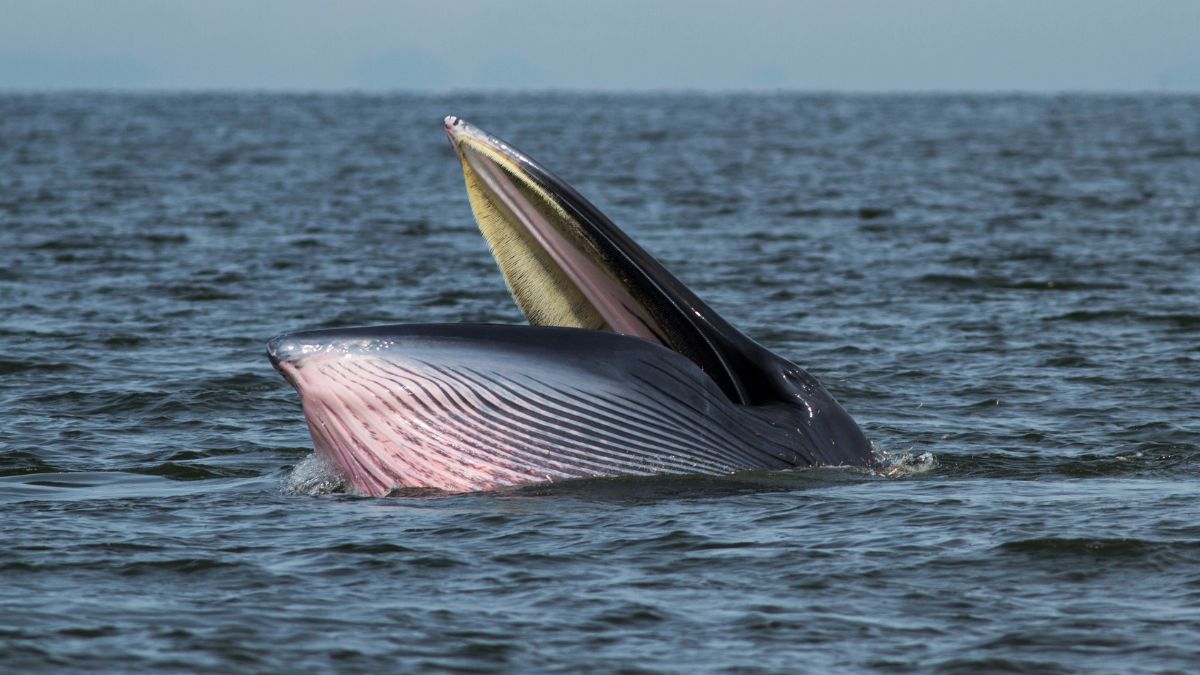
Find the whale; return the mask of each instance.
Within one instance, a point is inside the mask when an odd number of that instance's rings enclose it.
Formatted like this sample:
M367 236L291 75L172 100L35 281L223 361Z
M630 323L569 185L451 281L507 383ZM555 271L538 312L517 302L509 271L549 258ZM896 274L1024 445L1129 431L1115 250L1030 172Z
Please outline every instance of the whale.
M575 479L672 474L724 475L747 471L780 471L830 465L868 467L873 463L872 444L852 417L813 375L734 328L572 187L514 146L453 115L444 119L444 128L461 164L471 210L510 293L529 325L450 323L389 325L308 330L277 335L267 343L270 363L297 392L315 451L341 474L349 491L368 496L384 496L410 487L460 493Z

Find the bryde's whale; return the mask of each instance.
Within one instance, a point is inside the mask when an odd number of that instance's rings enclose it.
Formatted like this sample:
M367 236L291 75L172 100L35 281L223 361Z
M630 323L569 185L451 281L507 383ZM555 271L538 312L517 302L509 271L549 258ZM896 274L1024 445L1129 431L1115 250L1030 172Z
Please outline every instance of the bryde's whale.
M341 471L352 489L376 497L407 486L461 492L572 478L673 473L723 474L750 469L771 470L834 464L864 466L871 462L871 445L853 419L809 373L744 336L712 310L575 190L512 146L455 117L447 117L444 128L461 161L472 211L516 302L531 325L419 324L305 331L281 335L268 342L271 364L298 390L315 449Z

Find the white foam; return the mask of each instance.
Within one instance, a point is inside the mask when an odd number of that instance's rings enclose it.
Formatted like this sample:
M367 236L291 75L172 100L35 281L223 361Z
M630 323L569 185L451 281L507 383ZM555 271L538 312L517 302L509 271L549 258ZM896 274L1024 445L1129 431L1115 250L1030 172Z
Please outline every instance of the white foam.
M938 464L936 457L930 452L925 452L915 456L911 449L894 453L889 451L876 449L874 453L879 475L891 478L903 478L923 474L936 468Z
M284 492L288 494L316 496L345 491L345 481L337 470L321 456L314 452L296 465L285 479Z

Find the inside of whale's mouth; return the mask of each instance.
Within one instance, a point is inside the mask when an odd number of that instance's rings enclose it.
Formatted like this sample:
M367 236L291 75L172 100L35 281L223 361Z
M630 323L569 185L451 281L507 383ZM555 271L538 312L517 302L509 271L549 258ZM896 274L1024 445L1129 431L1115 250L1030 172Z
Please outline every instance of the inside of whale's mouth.
M461 138L455 142L462 162L471 208L516 303L531 325L583 328L635 336L677 351L653 304L640 296L627 275L638 272L598 243L595 231L570 212L555 193L555 188L534 177L521 157L490 139Z

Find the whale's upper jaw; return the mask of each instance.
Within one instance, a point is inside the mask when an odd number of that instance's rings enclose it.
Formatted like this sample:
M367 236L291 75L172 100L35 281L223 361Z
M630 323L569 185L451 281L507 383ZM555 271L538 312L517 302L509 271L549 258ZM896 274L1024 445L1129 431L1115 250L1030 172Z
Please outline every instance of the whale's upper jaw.
M569 206L558 186L545 178L536 163L507 144L452 116L446 119L446 130L462 162L470 202L480 227L498 263L514 299L531 324L595 329L639 337L669 347L672 342L648 303L635 295L636 290L624 278L626 270L607 256L594 228L567 210Z
M776 400L774 375L780 360L727 323L585 198L533 159L503 141L454 116L445 119L445 129L461 161L472 209L517 304L532 324L586 328L622 333L659 343L687 357L711 377L732 402L743 404L767 403Z

